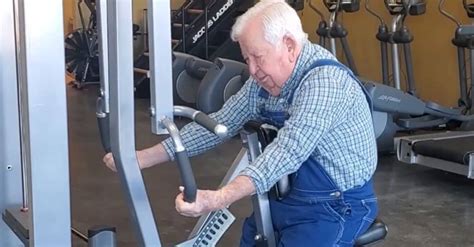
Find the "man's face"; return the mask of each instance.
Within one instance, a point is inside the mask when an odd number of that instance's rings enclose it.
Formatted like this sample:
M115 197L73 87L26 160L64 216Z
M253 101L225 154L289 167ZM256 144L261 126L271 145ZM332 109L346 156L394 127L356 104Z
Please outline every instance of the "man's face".
M290 76L293 70L296 61L295 52L294 41L286 36L275 46L274 46L264 39L263 33L263 29L260 18L256 18L255 20L251 20L244 28L244 30L239 40L239 44L242 52L243 57L248 65L251 76L256 79L257 83L272 95L277 96L279 95L284 84Z

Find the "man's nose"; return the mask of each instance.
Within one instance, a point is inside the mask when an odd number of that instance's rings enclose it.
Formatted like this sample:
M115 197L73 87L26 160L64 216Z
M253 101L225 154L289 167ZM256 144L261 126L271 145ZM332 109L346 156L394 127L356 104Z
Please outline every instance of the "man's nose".
M249 68L249 72L255 79L256 74L258 70L256 63L252 61L249 61L248 64Z

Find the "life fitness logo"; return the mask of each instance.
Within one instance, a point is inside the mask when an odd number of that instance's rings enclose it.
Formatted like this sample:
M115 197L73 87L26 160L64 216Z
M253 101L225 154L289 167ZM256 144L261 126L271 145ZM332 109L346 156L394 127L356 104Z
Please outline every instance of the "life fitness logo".
M229 0L220 8L212 18L208 20L207 27L209 30L213 25L214 23L218 21L223 14L234 4L234 0ZM204 35L206 27L204 25L193 37L193 41L192 43L194 44Z

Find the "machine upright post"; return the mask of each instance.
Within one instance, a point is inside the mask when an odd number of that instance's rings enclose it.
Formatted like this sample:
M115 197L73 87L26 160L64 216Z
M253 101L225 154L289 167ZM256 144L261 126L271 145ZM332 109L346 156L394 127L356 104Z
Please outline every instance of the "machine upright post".
M136 155L135 140L135 129L134 120L135 116L133 88L133 48L132 25L132 1L112 0L108 4L108 43L109 79L115 83L110 83L110 135L111 147L121 184L125 194L139 246L161 246L158 230L156 225Z

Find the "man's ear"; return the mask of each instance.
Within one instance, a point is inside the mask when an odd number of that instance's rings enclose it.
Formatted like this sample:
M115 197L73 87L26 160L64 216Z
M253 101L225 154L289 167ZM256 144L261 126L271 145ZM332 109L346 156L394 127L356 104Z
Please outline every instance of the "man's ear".
M289 58L289 62L294 63L292 62L296 61L298 55L297 52L297 48L296 50L297 43L295 39L291 36L285 35L283 39L284 47L286 49L287 49L289 55L288 60Z

